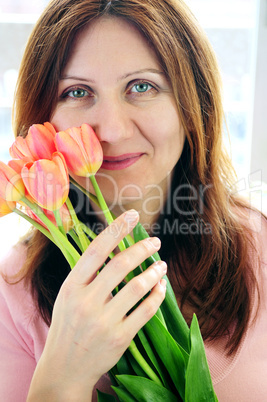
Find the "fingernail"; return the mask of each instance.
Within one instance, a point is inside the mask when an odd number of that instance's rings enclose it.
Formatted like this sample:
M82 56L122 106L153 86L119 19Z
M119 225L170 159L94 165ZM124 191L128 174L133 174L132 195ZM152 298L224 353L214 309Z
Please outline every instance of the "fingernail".
M149 238L146 240L150 242L149 243L153 245L154 247L158 249L160 247L161 243L160 239L156 237L151 237L153 238Z
M127 211L124 216L125 221L130 224L134 224L138 219L139 215L137 211L133 209L132 209L128 211Z
M160 271L161 269L163 275L165 275L167 271L167 265L165 261L158 261L154 263L156 264L155 265L160 268Z
M163 289L165 292L166 290L167 281L164 279L162 279L158 282L159 284Z

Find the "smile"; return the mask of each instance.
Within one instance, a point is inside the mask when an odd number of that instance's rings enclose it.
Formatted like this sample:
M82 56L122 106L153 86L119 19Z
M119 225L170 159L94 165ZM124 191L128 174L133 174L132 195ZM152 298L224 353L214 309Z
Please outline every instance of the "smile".
M129 153L125 154L116 156L104 156L103 161L101 168L105 169L106 170L121 170L126 168L132 165L138 161L144 153Z

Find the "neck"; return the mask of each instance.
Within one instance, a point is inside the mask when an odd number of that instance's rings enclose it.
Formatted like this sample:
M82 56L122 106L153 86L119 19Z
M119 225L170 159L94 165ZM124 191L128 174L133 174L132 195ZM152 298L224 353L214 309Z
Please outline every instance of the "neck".
M113 214L117 217L123 213L127 210L134 209L139 212L139 220L146 230L150 234L154 225L155 225L164 206L168 193L168 186L166 186L166 183L161 183L163 184L161 188L162 190L161 195L157 190L152 190L143 198L131 200L122 204L113 204L110 210ZM98 219L103 222L106 222L104 215L100 209L93 203L92 207L98 214Z

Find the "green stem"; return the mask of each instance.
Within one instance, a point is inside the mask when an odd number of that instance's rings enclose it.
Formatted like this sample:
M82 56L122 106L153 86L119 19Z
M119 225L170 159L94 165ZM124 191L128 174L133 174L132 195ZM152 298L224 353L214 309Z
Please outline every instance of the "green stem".
M130 352L140 366L150 379L159 385L163 385L160 379L147 362L142 355L138 349L134 341L132 340L128 348Z
M18 209L16 208L12 211L14 212L30 223L37 229L42 233L52 242L58 247L59 247L61 251L66 259L70 264L71 266L71 263L70 263L72 259L71 254L70 256L69 251L59 245L55 240L48 230L46 229L40 224Z
M83 226L83 230L91 239L95 239L97 236L88 226L84 224Z
M96 194L100 207L102 210L104 214L108 224L109 226L114 220L112 216L111 212L110 212L105 200L99 187L95 177L93 174L91 177L90 175L90 179Z
M113 217L110 211L102 194L95 177L93 174L90 178L92 184L96 194L100 207L102 210L104 214L108 224L109 225L114 221ZM123 241L121 241L118 245L120 251L124 251L126 249L125 245Z
M34 204L25 197L23 197L21 201L25 203L40 219L47 227L57 244L60 249L64 248L64 249L68 251L68 255L72 257L68 259L68 263L69 262L72 269L75 264L76 264L80 257L80 255L77 251L67 239L51 221L47 217L42 210L38 205Z
M47 237L51 241L56 245L58 245L57 244L52 236L51 236L50 232L46 229L40 224L38 222L31 218L26 214L19 210L19 209L16 208L12 211L14 212L20 216L24 219L26 220L35 227Z
M56 211L53 211L56 221L58 228L62 234L66 237L67 237L67 236L64 229L62 221L59 210L54 210Z
M69 198L69 196L66 201L66 205L70 213L72 220L74 224L75 229L81 243L83 253L86 250L89 244L89 240L88 239L85 235L83 230L82 229L82 225L78 219L72 204Z
M71 229L68 233L74 241L81 251L82 252L83 252L81 243L79 239L79 238L74 230L75 229Z
M73 184L80 190L91 200L100 208L100 205L97 199L97 197L85 189L77 182L70 176L70 182Z

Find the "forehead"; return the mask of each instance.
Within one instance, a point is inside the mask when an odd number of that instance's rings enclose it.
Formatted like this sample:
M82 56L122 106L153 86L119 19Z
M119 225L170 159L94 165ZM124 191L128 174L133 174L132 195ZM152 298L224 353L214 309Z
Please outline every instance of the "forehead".
M161 66L154 50L143 35L133 24L122 18L110 16L105 16L97 19L90 23L81 31L77 35L73 44L66 67L65 71L71 68L83 68L89 64L92 69L106 66L111 69L114 63L118 64L122 64L130 68L134 63L136 68L147 63L147 68Z

